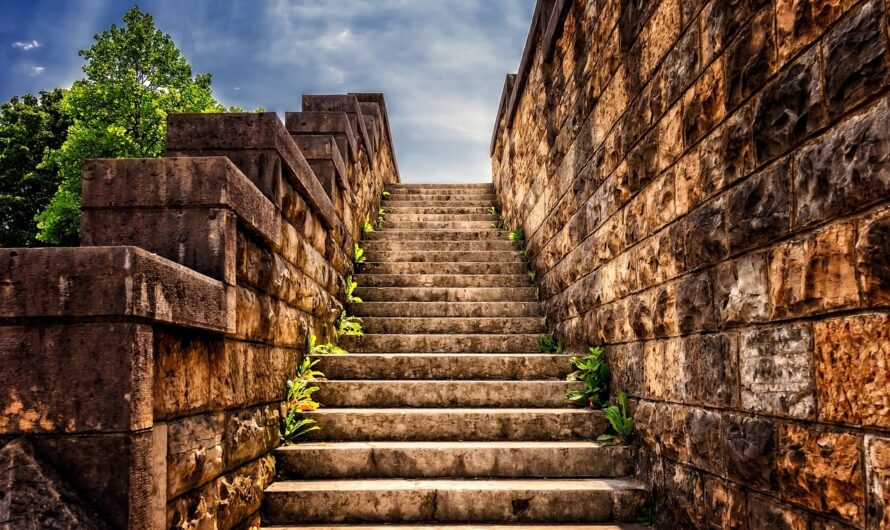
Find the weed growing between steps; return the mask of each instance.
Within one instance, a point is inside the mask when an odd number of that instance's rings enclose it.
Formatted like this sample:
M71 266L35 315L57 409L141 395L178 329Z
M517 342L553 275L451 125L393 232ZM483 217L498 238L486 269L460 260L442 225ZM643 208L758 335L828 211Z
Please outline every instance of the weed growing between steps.
M628 443L634 429L634 421L632 417L628 415L628 397L625 391L621 390L618 395L618 406L614 405L610 405L604 409L604 413L613 431L613 434L604 434L599 436L597 440L616 445L624 443Z
M571 390L567 392L566 399L577 403L587 399L587 405L591 408L599 408L608 402L611 372L607 362L602 357L604 350L600 347L588 347L589 354L582 356L573 356L570 361L575 370L567 376L566 381L583 381L586 387L582 390Z
M553 335L538 335L537 340L538 346L541 353L550 353L561 354L564 352L564 348Z
M359 336L363 335L362 318L355 316L348 316L345 310L341 312L341 313L336 322L336 330L337 336Z
M386 212L384 208L380 207L377 211L377 222L376 220L377 229L379 229L383 228L385 217Z
M362 247L356 242L354 245L354 250L353 261L355 265L360 265L366 262L366 256L364 256L364 251Z
M492 228L499 230L505 230L506 228L504 223L504 219L501 213L496 206L491 206L488 210L488 214L495 216L496 220L492 225Z
M358 286L357 282L354 281L351 275L346 278L345 299L347 303L363 303L363 300L361 298L354 296L354 292Z
M364 221L363 222L363 228L362 226L363 233L369 233L374 232L374 227L369 221L368 217L365 217Z

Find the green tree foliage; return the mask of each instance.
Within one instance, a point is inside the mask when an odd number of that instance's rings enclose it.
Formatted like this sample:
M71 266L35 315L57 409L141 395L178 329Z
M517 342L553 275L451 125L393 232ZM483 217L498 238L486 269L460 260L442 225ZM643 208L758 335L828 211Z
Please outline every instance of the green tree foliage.
M56 244L72 244L77 241L80 215L81 176L83 160L90 158L155 157L164 153L167 114L181 112L222 112L226 110L213 98L210 87L212 78L209 74L193 76L191 68L169 35L157 29L151 16L134 7L123 16L124 27L113 26L95 37L93 45L79 54L85 58L84 79L75 82L62 101L62 111L73 121L60 148L48 150L40 168L58 171L60 185L47 208L38 217L39 241Z
M39 97L30 94L20 97L15 97L0 106L0 247L34 246L40 243L35 239L36 227L34 217L46 207L59 185L58 172L48 168L38 168L46 150L58 149L62 144L71 121L61 110L61 103L65 90L57 89L49 92L41 92Z

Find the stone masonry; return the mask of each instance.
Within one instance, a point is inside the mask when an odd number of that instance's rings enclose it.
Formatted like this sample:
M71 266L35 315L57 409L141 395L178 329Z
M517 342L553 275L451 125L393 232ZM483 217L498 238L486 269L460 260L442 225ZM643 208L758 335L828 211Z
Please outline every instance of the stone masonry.
M664 528L890 529L890 160L888 2L880 0L540 0L518 73L507 78L492 144L493 181L509 226L523 226L548 321L564 344L606 344L616 389L624 388L636 399L640 471L654 491L658 519Z
M81 248L3 249L0 255L0 447L0 528L118 528L229 529L257 521L263 492L275 475L274 449L279 443L279 423L286 382L304 350L309 332L328 339L341 308L345 276L353 273L352 252L363 218L376 212L382 187L399 181L384 100L380 93L304 97L302 112L288 114L286 127L274 113L175 115L168 119L167 158L145 160L95 160L85 164Z

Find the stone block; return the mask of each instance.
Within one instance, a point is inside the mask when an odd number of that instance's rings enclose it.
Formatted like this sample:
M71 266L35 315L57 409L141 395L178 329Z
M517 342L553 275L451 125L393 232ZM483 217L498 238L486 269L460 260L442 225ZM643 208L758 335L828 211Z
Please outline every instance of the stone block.
M701 67L701 34L697 24L688 29L675 46L668 52L662 67L662 74L664 79L663 98L666 105L672 105L698 74ZM692 2L687 0L680 3L684 8Z
M682 384L684 375L681 370L683 363L682 356L683 352L680 348L678 338L658 341L648 341L644 343L643 362L644 377L643 375L645 396L653 399L676 400L683 390Z
M725 99L725 84L723 58L715 60L711 65L683 96L683 134L686 145L691 145L701 138L725 117L726 113Z
M727 50L725 55L726 105L728 109L734 108L763 87L776 69L776 47L773 29L773 10L768 8L763 10L744 26L740 34Z
M687 231L685 236L686 262L687 270L691 271L714 264L726 257L728 250L724 209L725 197L707 202L689 214L686 219L685 226Z
M726 462L727 477L747 486L766 491L778 491L777 466L777 428L775 422L767 419L732 414L724 417L725 435L722 442L721 450Z
M815 412L815 384L812 377L812 335L809 324L788 324L775 327L751 329L742 332L739 354L741 385L741 402L744 409L753 412L807 419L813 419Z
M863 218L857 225L858 234L855 253L857 258L856 265L863 304L872 307L890 305L890 208L885 208Z
M730 530L742 530L746 528L746 495L743 489L728 481L710 476L702 476L702 483L703 496L702 501L702 519L707 528L716 528Z
M667 112L659 123L658 128L658 162L657 164L658 172L661 173L670 166L683 154L685 147L683 140L683 133L682 110L679 105L676 105Z
M753 113L751 105L746 105L735 112L718 128L703 140L699 152L700 159L699 164L700 171L694 185L699 188L697 194L701 200L712 196L750 173L755 166L752 135L752 127Z
M718 335L697 335L683 338L680 346L682 350L680 357L682 361L681 367L684 391L683 395L687 402L718 407L736 407L739 401L738 374L739 367L738 358L738 337L731 334L720 334Z
M818 39L832 23L854 4L855 0L777 0L776 5L776 17L777 39L779 47L779 64L785 64L792 56Z
M703 409L693 408L687 416L686 443L689 462L696 467L720 475L725 474L726 463L723 449L725 429L723 415L719 412Z
M792 202L790 192L791 176L789 159L783 159L773 164L763 171L751 177L730 190L727 200L728 233L730 249L734 252L744 250L769 243L787 234L791 226Z
M814 322L815 362L816 385L819 404L819 415L821 420L859 426L866 426L886 429L890 428L890 329L890 316L882 313L874 313Z
M167 522L166 527L171 530L216 530L220 528L217 524L217 506L218 502L217 487L216 482L211 482L201 488L193 491L167 504Z
M636 341L636 343L608 346L605 351L606 358L610 366L612 374L612 384L616 391L624 390L631 395L641 395L643 390L643 370L644 344Z
M4 352L4 360L0 365L0 395L4 404L0 422L0 434L70 433L112 431L134 431L150 427L152 420L151 412L152 332L149 326L129 323L96 323L92 324L0 326L0 351Z
M664 469L663 490L656 497L655 510L659 518L668 521L677 528L694 528L701 522L704 509L703 502L704 493L701 473L696 470L677 463L664 461Z
M219 478L216 482L217 493L216 516L218 528L233 528L259 510L265 488L273 481L275 474L275 461L273 455L266 455L243 466Z
M685 276L678 281L676 288L676 309L679 332L684 333L690 333L714 330L716 326L715 319L715 312L713 304L713 283L710 272L704 272Z
M794 192L797 199L795 211L795 225L804 227L856 211L887 196L890 191L890 101L885 99L876 105L840 124L815 143L801 149L795 160Z
M176 331L169 329L160 329L156 332L154 343L153 401L154 417L158 419L178 417L186 414L206 411L210 406L210 382L218 368L215 361L222 346L222 339L215 335Z
M753 14L766 4L767 0L742 0L733 3L723 2L709 2L702 11L701 18L703 41L705 63L722 51L732 40Z
M773 249L770 254L770 286L773 311L772 318L783 318L816 314L834 310L857 307L860 303L853 259L854 232L852 223L838 223L830 226L812 235L792 240Z
M168 434L167 445L167 499L173 499L190 490L206 484L224 471L223 455L224 451L225 414L219 413L191 416L167 423Z
M825 36L823 43L823 52L825 59L825 90L828 112L832 117L839 116L859 102L875 94L887 85L888 77L887 24L881 0L870 0L848 14Z
M770 86L757 98L753 128L754 145L758 162L762 162L782 154L796 145L808 135L825 124L825 115L820 68L819 53L814 49L799 58L776 77Z
M6 284L0 294L0 317L112 317L143 318L162 323L219 331L227 331L227 303L225 291L221 283L177 264L135 247L70 247L65 248L5 249L0 254L0 278ZM45 278L55 278L51 283Z
M774 530L809 530L809 518L805 512L793 509L770 500L766 497L758 495L749 495L748 500L748 528L753 529L758 528Z
M850 434L818 430L800 425L785 424L780 428L778 462L780 489L782 498L820 512L829 513L860 527L864 523L865 507L864 480L862 456L863 437Z
M226 412L224 441L225 453L225 469L231 469L242 463L269 452L279 443L279 416L276 404L237 411Z
M760 322L768 319L770 311L768 276L766 253L757 253L719 264L715 276L715 305L721 325L730 325Z
M654 432L657 441L659 454L666 458L680 462L689 462L687 441L688 419L691 409L685 406L669 403L657 403L656 407Z
M658 286L652 296L652 333L655 338L663 338L677 335L679 331L678 326L676 298L676 283L671 283Z
M865 436L865 460L868 496L867 512L869 529L883 529L890 526L890 438L874 436Z

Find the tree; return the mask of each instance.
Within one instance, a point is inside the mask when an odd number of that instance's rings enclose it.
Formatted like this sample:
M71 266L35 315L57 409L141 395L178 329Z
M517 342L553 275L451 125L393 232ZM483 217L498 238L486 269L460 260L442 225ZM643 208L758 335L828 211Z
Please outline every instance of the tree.
M56 244L73 244L77 242L80 214L81 178L83 160L90 158L159 157L164 152L167 114L179 112L221 112L225 110L212 96L210 74L192 76L191 68L170 37L157 29L151 16L134 7L123 16L125 27L112 26L103 33L95 35L93 45L79 54L85 58L84 79L75 82L62 101L62 112L72 120L65 141L59 148L48 150L40 167L48 170L54 167L60 178L59 188L47 207L37 218L40 231L37 237L40 241Z
M60 89L47 92L40 92L39 97L29 94L13 98L0 106L0 247L34 246L40 243L35 238L37 231L35 216L45 208L59 185L58 171L47 168L38 168L46 150L58 149L62 144L71 121L61 110L61 104L65 91Z

